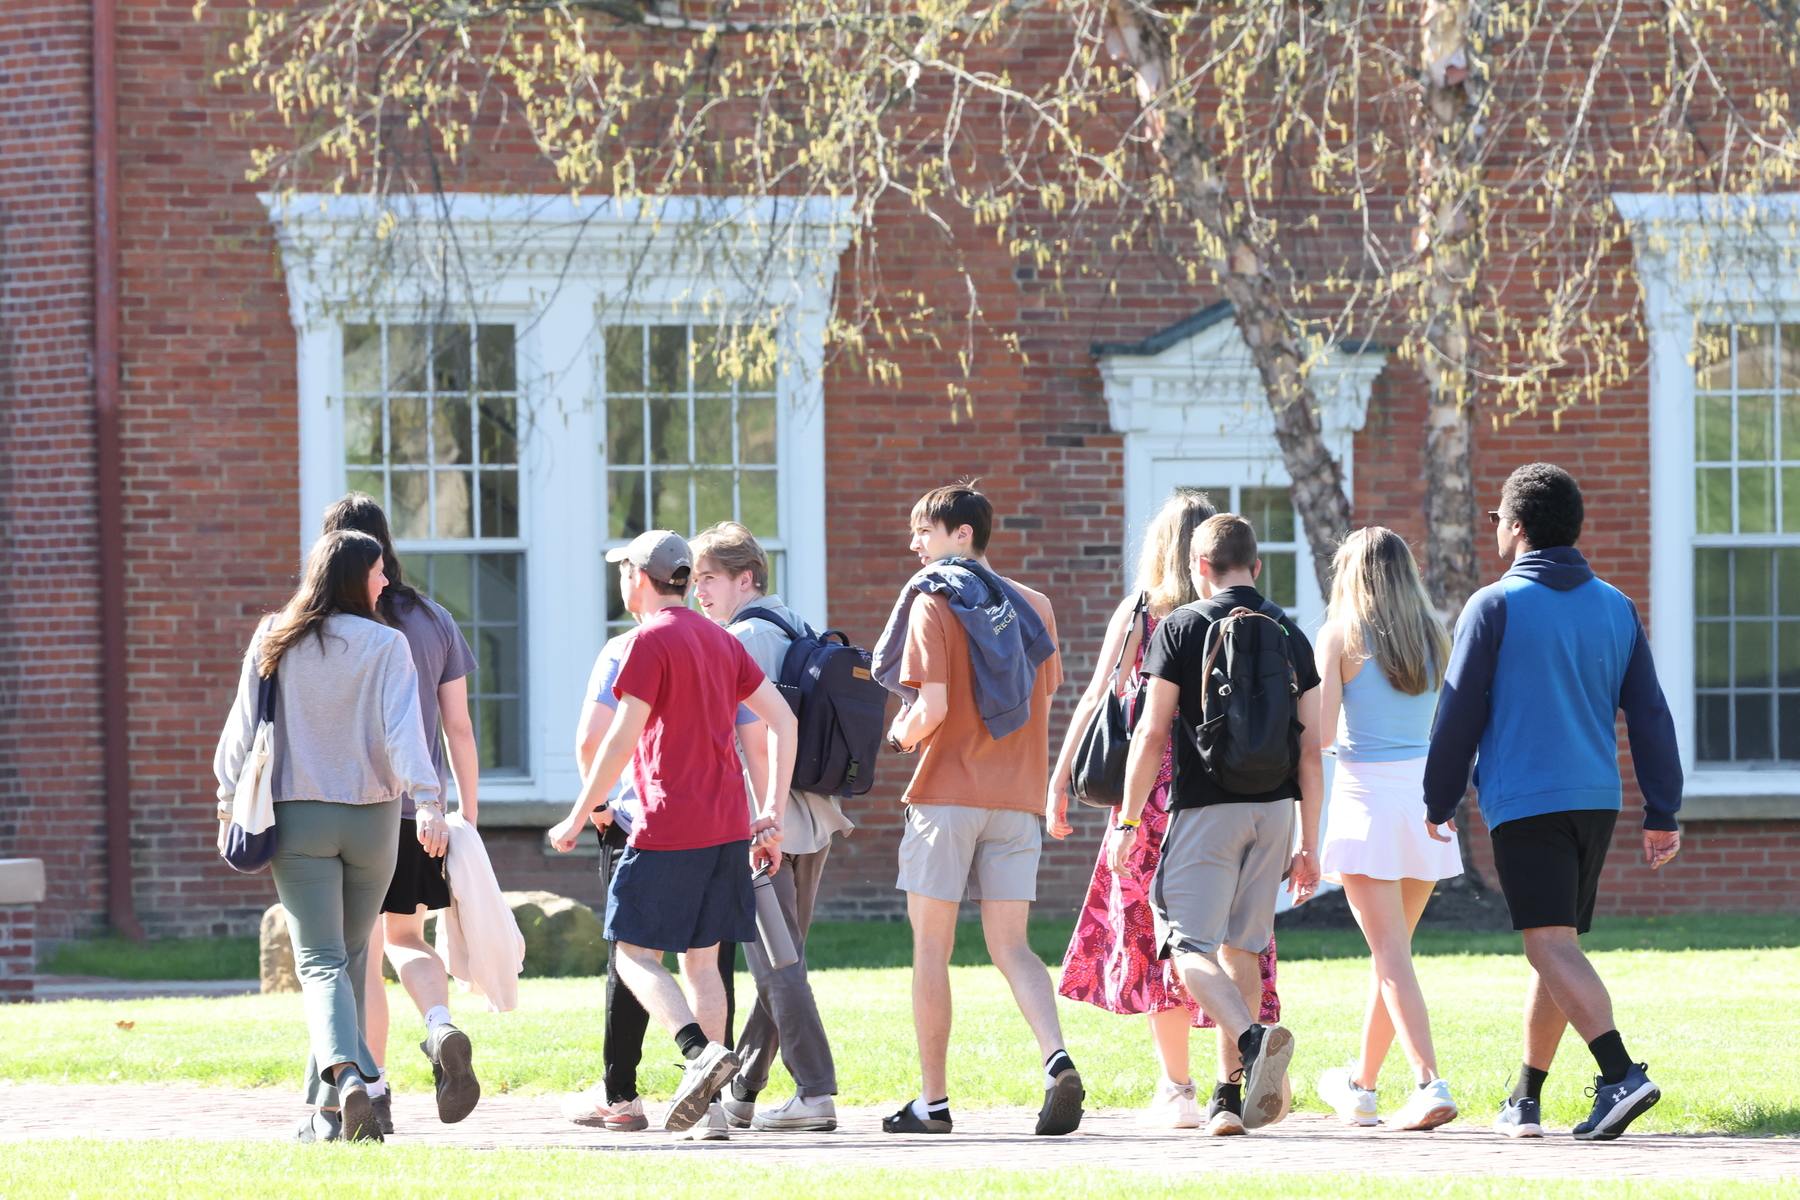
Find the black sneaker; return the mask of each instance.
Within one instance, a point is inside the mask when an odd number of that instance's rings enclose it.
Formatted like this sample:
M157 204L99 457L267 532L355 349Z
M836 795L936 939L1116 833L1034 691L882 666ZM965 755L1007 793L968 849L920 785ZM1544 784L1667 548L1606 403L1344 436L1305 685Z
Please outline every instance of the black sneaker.
M481 1092L480 1086L472 1069L472 1047L467 1034L449 1023L442 1023L430 1029L420 1048L431 1063L440 1120L445 1123L457 1123L467 1117L477 1105Z
M1073 1132L1079 1127L1083 1113L1082 1103L1085 1097L1085 1091L1078 1071L1072 1067L1057 1075L1054 1082L1046 1089L1044 1102L1039 1114L1034 1132L1040 1136L1062 1136Z
M1226 1097L1223 1093L1223 1085L1216 1085L1211 1100L1204 1113L1203 1127L1208 1136L1241 1136L1247 1132L1241 1111L1241 1101ZM1242 1079L1242 1071L1232 1073L1234 1081Z
M1253 1130L1278 1121L1283 1114L1282 1083L1294 1050L1294 1036L1280 1024L1266 1025L1250 1025L1240 1043L1244 1074L1242 1112L1245 1129Z
M391 1135L395 1132L392 1118L391 1093L385 1091L381 1096L371 1098L371 1103L377 1123L383 1135Z
M1518 1099L1508 1098L1493 1123L1494 1130L1505 1136L1513 1138L1537 1138L1543 1135L1539 1101L1528 1097Z
M885 1134L948 1134L952 1132L953 1125L947 1109L944 1118L929 1118L922 1120L917 1117L911 1102L906 1102L899 1111L883 1119L881 1128Z
M1573 1129L1573 1136L1578 1140L1600 1141L1617 1139L1624 1133L1631 1122L1655 1105L1661 1098L1660 1089L1647 1077L1647 1064L1639 1063L1633 1065L1622 1080L1610 1084L1598 1077L1588 1094L1594 1097L1594 1106L1588 1118Z

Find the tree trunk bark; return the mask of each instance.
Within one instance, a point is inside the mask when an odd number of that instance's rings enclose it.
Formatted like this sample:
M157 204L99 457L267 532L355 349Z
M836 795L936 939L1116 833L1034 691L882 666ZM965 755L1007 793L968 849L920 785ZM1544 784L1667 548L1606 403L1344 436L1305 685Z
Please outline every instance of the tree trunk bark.
M1275 433L1291 482L1291 496L1306 533L1313 567L1322 592L1329 593L1331 564L1338 541L1349 531L1352 515L1340 466L1324 443L1317 402L1301 370L1306 357L1295 328L1288 318L1267 254L1249 235L1233 206L1215 159L1198 128L1198 115L1190 108L1167 104L1151 112L1151 126L1185 212L1213 241L1207 252L1263 384L1274 419ZM1137 7L1121 3L1113 7L1110 44L1135 74L1139 98L1149 107L1161 97L1165 81L1171 79L1172 50L1166 28Z
M1429 391L1426 452L1427 510L1427 584L1434 604L1453 620L1479 583L1471 452L1472 415L1475 384L1472 368L1476 287L1486 255L1482 159L1482 120L1489 84L1484 38L1490 27L1490 0L1427 0L1420 25L1421 101L1417 118L1419 224L1414 245L1420 256L1419 280L1414 303L1415 351Z

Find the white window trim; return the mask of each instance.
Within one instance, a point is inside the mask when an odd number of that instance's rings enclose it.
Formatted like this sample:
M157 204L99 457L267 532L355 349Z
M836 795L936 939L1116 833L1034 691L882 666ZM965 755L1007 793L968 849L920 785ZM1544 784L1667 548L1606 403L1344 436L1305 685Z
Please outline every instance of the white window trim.
M708 323L736 311L782 309L778 436L784 476L778 495L786 555L785 599L818 623L828 622L825 523L823 345L840 259L851 232L848 200L681 197L651 207L555 196L459 194L413 201L304 194L262 197L281 249L298 349L300 552L313 541L318 514L344 490L342 417L331 398L341 392L341 325L363 321L413 322L446 291L433 272L452 236L460 274L473 280L472 293L459 295L451 316L516 324L521 405L520 506L526 557L527 774L483 780L482 805L490 823L533 823L566 809L579 786L571 732L590 666L601 645L607 580L600 561L605 525L604 424L597 335L600 319ZM404 268L369 279L370 233L383 210L392 218L382 245ZM790 263L785 275L754 296L747 289L769 259Z
M1648 382L1651 470L1649 498L1651 553L1649 612L1651 646L1676 729L1685 776L1683 815L1692 819L1775 819L1800 815L1800 769L1695 765L1694 468L1695 370L1692 364L1695 324L1703 323L1800 321L1800 193L1761 196L1618 194L1613 199L1630 227L1644 299L1650 359Z
M1144 529L1167 497L1155 493L1153 464L1171 459L1193 464L1195 480L1245 486L1292 486L1275 434L1266 390L1234 319L1228 314L1153 354L1107 351L1099 362L1113 430L1124 435L1124 565L1128 580L1134 574ZM1326 445L1341 466L1346 494L1353 496L1355 434L1363 427L1374 381L1385 365L1385 353L1338 351L1310 374ZM1297 567L1297 622L1311 634L1323 620L1324 602L1301 529L1297 529L1301 550Z

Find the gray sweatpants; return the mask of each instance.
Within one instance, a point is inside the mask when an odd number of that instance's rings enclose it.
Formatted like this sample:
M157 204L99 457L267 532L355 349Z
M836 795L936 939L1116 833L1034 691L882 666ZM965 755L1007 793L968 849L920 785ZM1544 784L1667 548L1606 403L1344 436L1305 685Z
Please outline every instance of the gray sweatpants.
M379 1069L360 1031L368 940L395 870L401 802L396 801L367 805L291 800L275 805L277 846L271 869L281 903L286 910L309 1033L310 1054L306 1070L306 1100L310 1106L337 1107L337 1092L323 1072L339 1063L353 1062L367 1079L376 1079Z
M775 971L758 941L743 946L758 995L735 1048L745 1086L759 1091L766 1087L774 1058L778 1050L799 1094L807 1096L835 1095L838 1089L833 1058L806 971L805 940L811 925L818 888L830 846L806 855L784 855L782 868L772 879L791 938L799 954L798 962Z

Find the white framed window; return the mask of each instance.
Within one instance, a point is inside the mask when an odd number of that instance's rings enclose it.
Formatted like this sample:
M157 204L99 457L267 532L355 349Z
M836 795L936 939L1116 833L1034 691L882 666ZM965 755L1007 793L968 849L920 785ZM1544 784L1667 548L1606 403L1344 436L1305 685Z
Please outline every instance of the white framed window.
M527 551L521 520L518 442L519 408L514 328L504 324L418 324L372 321L342 326L341 420L345 489L365 492L381 502L410 581L451 612L476 655L477 669L468 679L470 712L484 774L521 775L527 772L525 558Z
M411 578L455 615L480 660L469 686L482 756L484 821L498 825L538 823L565 809L579 787L571 738L589 668L617 611L616 580L601 555L638 522L666 523L690 533L728 515L744 521L776 552L784 597L812 621L826 622L823 348L838 263L849 237L848 203L822 199L678 198L661 203L652 221L637 207L557 196L446 195L427 202L304 195L264 198L281 244L297 341L301 549L316 537L318 513L351 486L382 498ZM710 378L704 340L745 313L779 311L780 361L770 384L751 387ZM467 250L454 304L438 293L433 268L448 228ZM371 280L368 230L387 217L381 274ZM780 279L757 269L771 260L789 267Z
M1693 819L1769 819L1800 815L1800 264L1800 239L1794 232L1800 197L1764 197L1617 195L1615 201L1631 227L1649 338L1650 484L1648 494L1651 559L1648 619L1652 647L1686 768L1683 815Z
M681 323L617 323L604 326L601 377L605 391L606 549L623 544L650 528L671 529L687 538L720 521L736 520L748 527L770 556L770 593L779 592L787 552L781 522L781 490L789 475L782 456L780 398L773 380L764 387L722 376L715 368L711 347L717 328ZM606 630L608 637L631 627L616 587L608 591Z
M1123 564L1128 581L1134 574L1144 528L1176 487L1205 490L1216 509L1244 514L1255 527L1265 571L1259 588L1310 633L1323 621L1325 602L1314 572L1304 530L1290 498L1290 478L1279 449L1263 385L1234 322L1229 305L1220 302L1138 343L1095 345L1114 429L1125 435L1125 516ZM1353 490L1355 433L1362 428L1373 383L1385 363L1385 352L1341 353L1313 370L1312 385L1320 406L1323 437L1342 468L1346 491Z

